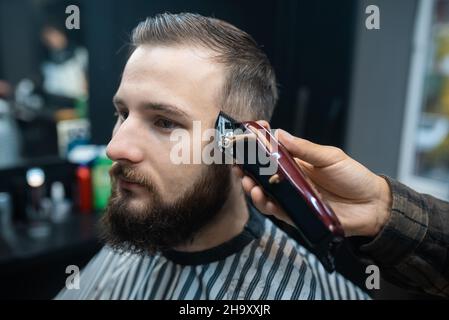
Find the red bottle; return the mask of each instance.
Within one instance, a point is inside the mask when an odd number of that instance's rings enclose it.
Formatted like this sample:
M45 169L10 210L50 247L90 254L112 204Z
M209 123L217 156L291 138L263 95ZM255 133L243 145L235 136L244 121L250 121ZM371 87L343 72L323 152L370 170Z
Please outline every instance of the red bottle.
M78 200L78 208L81 213L86 214L90 214L92 211L92 193L91 174L90 169L87 165L82 165L77 168L76 175L77 182Z

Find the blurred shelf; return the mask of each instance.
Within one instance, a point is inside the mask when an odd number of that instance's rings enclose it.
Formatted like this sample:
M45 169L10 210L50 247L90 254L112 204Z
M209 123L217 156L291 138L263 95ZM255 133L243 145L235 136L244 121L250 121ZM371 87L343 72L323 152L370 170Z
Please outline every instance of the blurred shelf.
M0 234L0 266L1 270L7 266L16 266L29 260L38 258L43 256L62 253L85 246L94 246L99 244L97 237L96 227L99 218L96 214L83 215L74 213L68 216L66 220L60 223L51 223L48 235L39 238L31 237L28 231L28 227L22 226L17 226L14 231L7 235Z
M63 287L68 276L65 269L70 265L76 265L81 270L100 249L102 245L97 236L97 224L100 217L94 214L84 215L72 213L64 222L57 224L52 224L48 237L34 238L29 235L28 229L24 226L17 226L11 235L0 235L0 284L0 300L33 299L53 299Z

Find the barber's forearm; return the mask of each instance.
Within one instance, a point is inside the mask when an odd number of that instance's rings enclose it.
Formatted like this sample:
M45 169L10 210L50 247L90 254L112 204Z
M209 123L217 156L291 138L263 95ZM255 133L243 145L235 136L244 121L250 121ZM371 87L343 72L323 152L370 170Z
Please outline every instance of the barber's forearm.
M447 265L447 260L449 244L449 204L428 195L423 195L390 178L385 177L391 189L392 200L390 214L387 220L377 236L367 244L360 246L360 252L366 255L381 267L381 273L387 279L402 287L439 295L449 296L449 271Z

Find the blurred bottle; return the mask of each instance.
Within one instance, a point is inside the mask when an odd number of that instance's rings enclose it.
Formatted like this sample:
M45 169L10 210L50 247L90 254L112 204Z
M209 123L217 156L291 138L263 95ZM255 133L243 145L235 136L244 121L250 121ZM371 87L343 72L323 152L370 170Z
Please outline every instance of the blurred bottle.
M77 195L78 199L77 203L79 212L84 214L88 214L92 212L92 190L91 173L90 168L86 165L80 165L77 169L76 173L77 189Z
M28 185L27 214L29 226L28 227L28 234L33 238L42 238L50 236L51 228L49 218L50 210L49 201L46 201L45 195L46 191L46 187L45 183L46 177L44 171L40 168L29 168L26 173L26 180Z
M0 192L0 235L5 242L12 247L17 247L17 237L14 226L13 221L13 214L11 194L4 192Z
M71 206L69 201L65 197L65 191L64 186L61 182L57 181L51 185L51 202L52 206L51 215L51 220L56 223L62 222L66 219L70 212L70 208Z
M5 235L10 232L11 232L13 228L12 217L12 205L10 193L2 192L0 194L0 234Z
M87 118L88 110L88 102L87 97L78 97L80 98L76 99L75 106L76 114L78 118Z
M102 147L101 151L100 151L98 156L93 163L92 169L93 173L93 182L94 204L94 209L97 211L102 211L106 206L108 202L109 198L111 194L111 184L109 171L113 162L106 156L106 148Z
M21 80L16 86L15 93L15 99L16 103L29 110L29 111L40 112L44 106L44 102L42 97L35 93L36 86L32 80L25 78Z
M10 106L5 101L0 99L0 141L2 142L0 145L0 167L5 167L15 165L18 161L20 157L20 148L21 144L19 131L16 122L11 113Z

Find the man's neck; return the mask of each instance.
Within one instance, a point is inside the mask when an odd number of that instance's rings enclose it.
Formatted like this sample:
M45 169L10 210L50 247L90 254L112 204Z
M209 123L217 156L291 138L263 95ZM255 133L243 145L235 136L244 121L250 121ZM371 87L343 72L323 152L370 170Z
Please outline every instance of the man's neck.
M176 247L174 250L188 252L194 252L201 251L215 247L231 239L241 233L249 218L249 213L245 198L239 182L234 181L232 189L227 200L216 217L213 222L204 227L195 237L193 241Z

